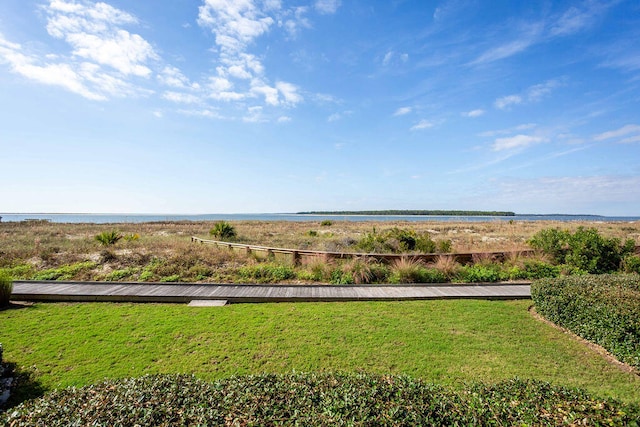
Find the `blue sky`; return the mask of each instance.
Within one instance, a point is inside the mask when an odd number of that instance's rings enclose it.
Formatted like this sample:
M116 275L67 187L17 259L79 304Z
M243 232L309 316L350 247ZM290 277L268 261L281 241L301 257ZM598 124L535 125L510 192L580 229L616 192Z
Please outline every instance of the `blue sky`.
M586 213L608 215L640 215L640 3L633 1L326 0L308 1L262 0L109 0L102 2L62 0L1 0L0 5L0 212L172 213L251 213L323 210L424 209L510 210L519 213Z

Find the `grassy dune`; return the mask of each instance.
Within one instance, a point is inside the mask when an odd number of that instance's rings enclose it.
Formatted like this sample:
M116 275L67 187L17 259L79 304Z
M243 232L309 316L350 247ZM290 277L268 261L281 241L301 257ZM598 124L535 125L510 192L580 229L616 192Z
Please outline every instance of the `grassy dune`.
M213 222L168 222L133 224L64 224L34 222L0 223L0 268L11 269L10 273L16 278L134 281L165 281L239 282L238 268L248 265L255 264L256 260L242 252L233 252L191 243L190 236L208 237ZM238 234L237 241L252 244L274 247L354 252L353 243L374 230L380 232L396 227L429 233L435 241L451 241L452 252L516 251L529 249L526 241L541 229L555 227L574 230L581 226L597 228L603 236L634 240L640 244L640 222L558 222L542 221L514 222L496 220L485 222L334 222L327 226L317 222L276 222L240 221L232 223ZM99 233L115 231L125 236L140 236L134 240L121 239L116 245L102 246L95 238Z

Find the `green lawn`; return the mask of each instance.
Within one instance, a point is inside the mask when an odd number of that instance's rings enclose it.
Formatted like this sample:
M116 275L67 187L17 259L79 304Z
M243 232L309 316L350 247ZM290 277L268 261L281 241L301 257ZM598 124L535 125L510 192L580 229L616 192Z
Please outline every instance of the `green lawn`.
M533 318L527 311L531 301L443 301L245 304L214 308L195 308L184 305L88 303L82 304L37 304L32 307L0 311L0 341L5 348L4 358L24 370L33 372L36 380L46 389L93 383L108 378L138 376L149 373L192 373L204 379L214 379L240 374L322 371L363 371L377 373L407 374L440 384L455 384L478 380L492 382L514 377L540 379L559 385L582 387L597 396L611 396L630 402L640 402L640 377L622 371L567 335Z

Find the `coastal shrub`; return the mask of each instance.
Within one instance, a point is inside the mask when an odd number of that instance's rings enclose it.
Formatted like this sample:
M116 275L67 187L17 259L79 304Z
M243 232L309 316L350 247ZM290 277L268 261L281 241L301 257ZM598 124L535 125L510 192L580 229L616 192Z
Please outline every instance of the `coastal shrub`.
M355 284L355 280L351 272L347 271L344 271L342 267L340 266L334 268L331 272L330 277L330 283L337 285L344 285Z
M191 375L149 375L137 378L106 380L97 384L53 391L40 398L25 402L0 415L0 424L16 427L42 425L54 427L73 425L230 425L302 425L310 427L336 425L414 426L419 425L528 425L545 426L568 425L637 425L640 409L638 404L621 402L613 399L594 397L581 390L556 386L541 381L513 379L494 384L476 383L455 388L431 384L406 376L366 374L292 373L237 376L208 382Z
M295 270L290 266L273 263L259 263L257 264L244 266L238 269L239 276L244 280L248 280L255 281L259 283L274 283L295 278L296 274Z
M617 274L615 275L596 275L570 276L553 279L545 279L534 282L531 288L532 298L539 313L551 321L570 330L580 336L602 346L619 359L640 369L640 294L640 274Z
M322 221L321 222L321 226L326 226L324 227L330 226L334 223L330 220L324 220Z
M4 273L4 274L9 276L14 279L27 280L31 278L34 273L35 267L30 264L21 264L10 267L0 268L0 275Z
M433 267L428 267L418 260L407 257L403 257L392 264L388 282L396 284L409 283L443 283L449 280L446 274L442 271Z
M475 264L463 266L459 269L455 279L456 281L468 283L491 282L496 282L502 279L501 266L494 264L483 264Z
M626 273L635 273L640 274L640 256L636 255L627 255L623 260L623 271Z
M99 234L95 236L95 240L99 242L102 246L108 246L116 244L119 240L123 238L122 234L115 230L106 231Z
M413 230L403 229L395 227L394 228L378 233L375 228L370 233L366 233L355 245L361 251L369 253L403 253L410 252L435 253L437 249L437 244L433 241L428 233L417 233Z
M56 268L43 270L33 276L33 280L60 280L60 281L76 279L77 280L85 277L79 277L83 273L85 273L96 267L96 263L89 261L66 265Z
M0 271L0 308L9 304L10 299L13 289L13 278L3 271Z
M607 238L600 235L597 229L580 227L574 233L556 229L541 230L530 239L529 243L533 248L541 251L548 256L557 264L565 264L571 272L595 274L611 273L620 269L623 258L634 251L635 242L629 238L623 245L618 238Z
M231 224L226 221L217 221L214 226L209 232L210 235L216 238L221 239L225 239L227 240L236 238L237 234L235 228Z
M140 239L140 235L137 233L130 233L125 235L122 237L126 240L124 241L131 242L136 241Z
M104 278L105 281L119 281L136 275L139 269L134 267L129 267L127 268L113 271L106 275Z

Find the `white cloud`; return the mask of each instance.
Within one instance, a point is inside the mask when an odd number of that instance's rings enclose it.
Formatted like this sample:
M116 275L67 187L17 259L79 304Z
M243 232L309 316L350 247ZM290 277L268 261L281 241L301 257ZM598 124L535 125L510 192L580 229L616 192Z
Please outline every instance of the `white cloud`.
M493 151L512 150L510 149L524 148L533 144L534 144L546 141L542 137L519 134L514 136L501 138L497 138L492 146Z
M495 100L494 105L497 109L506 110L515 105L526 103L538 102L548 95L555 89L562 86L564 84L562 79L551 79L542 83L531 86L524 91L523 94L514 94L502 97Z
M499 109L504 110L509 108L513 105L521 104L523 101L521 96L517 95L510 95L499 98L494 102L494 106Z
M521 124L511 128L487 131L480 133L479 136L484 137L494 137L500 135L506 135L511 134L515 132L518 132L532 129L537 127L537 125L533 123L524 123L526 124Z
M177 68L172 66L166 66L157 77L160 82L165 85L175 88L184 89L188 88L199 89L199 84L195 83L191 83L188 78L183 75L181 71Z
M145 64L148 60L159 59L151 45L139 35L130 33L119 26L129 24L137 24L137 19L131 15L104 3L72 3L61 0L53 0L45 10L48 16L47 32L53 37L64 40L73 47L73 55L112 67L125 75L130 74L145 77L152 72Z
M279 116L277 120L278 123L287 123L292 121L292 118L288 116Z
M280 94L281 94L285 104L290 105L294 105L300 103L304 98L297 92L299 91L298 87L290 83L284 82L276 82L276 87Z
M408 107L401 107L396 110L393 114L393 116L402 116L408 114L412 111L412 107L410 107L406 106Z
M331 114L327 119L328 122L334 122L340 120L353 114L353 111L347 110L348 111L339 112Z
M622 139L620 142L621 143L639 143L640 141L640 135L636 135L634 136Z
M320 13L325 14L334 14L341 5L341 0L316 0L314 6L316 10Z
M391 64L400 65L401 63L405 63L409 60L409 55L405 53L400 53L392 51L388 51L384 56L381 63L385 66L393 65Z
M418 130L422 130L432 128L435 124L425 119L424 119L419 122L409 129L413 131Z
M182 93L170 91L163 93L163 98L173 102L179 103L192 104L196 104L201 102L201 100L198 96L191 94Z
M597 141L601 141L614 138L617 138L631 134L640 133L640 125L630 124L615 130L609 131L596 135L593 139Z
M477 109L462 113L463 116L473 118L479 117L485 114L485 110L481 109Z
M471 65L484 64L507 58L522 52L537 44L548 42L555 38L575 34L587 28L591 27L613 2L608 5L595 1L586 1L579 7L570 7L561 13L545 17L535 22L517 22L515 26L511 23L500 31L497 46L491 47L481 54ZM510 39L507 43L502 42L505 38Z
M153 92L136 86L128 78L133 77L148 77L152 72L148 62L157 60L158 56L150 44L138 34L133 34L123 29L123 25L135 25L139 22L134 16L104 3L95 3L88 1L79 2L63 0L52 0L40 8L47 20L46 28L49 35L57 39L64 40L71 48L69 53L29 53L19 45L7 41L0 35L0 61L10 64L12 71L38 83L58 86L91 100L105 100L112 97L147 95Z
M304 7L296 7L282 11L282 3L278 0L261 1L253 0L205 0L199 10L198 21L199 25L210 30L215 35L219 64L214 75L210 77L208 87L212 92L208 95L212 99L230 102L246 100L252 98L261 98L266 106L277 107L290 107L302 102L303 98L298 87L292 83L281 81L271 84L265 76L264 66L259 58L248 51L257 39L270 31L273 26L282 27L292 35L301 27L308 24L304 15L308 9ZM262 121L264 116L253 111L242 120L251 122Z
M563 85L562 81L557 79L552 79L547 81L540 84L534 85L528 88L526 92L527 99L529 102L533 102L541 100L545 96L551 93L555 89Z

